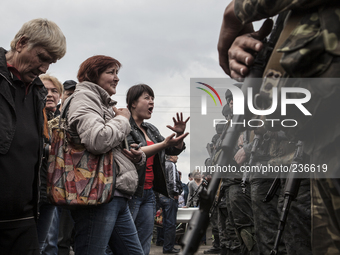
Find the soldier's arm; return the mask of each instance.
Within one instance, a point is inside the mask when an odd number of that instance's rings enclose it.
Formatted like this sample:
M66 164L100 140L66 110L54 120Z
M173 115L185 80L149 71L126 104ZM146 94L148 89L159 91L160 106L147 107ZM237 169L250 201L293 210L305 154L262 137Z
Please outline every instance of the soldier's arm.
M263 46L261 40L270 33L272 25L272 21L265 22L261 29L255 33L251 23L246 24L242 23L240 19L238 19L235 13L234 4L238 1L233 0L226 8L224 14L220 32L218 44L219 60L220 65L226 74L235 79L240 79L246 76L249 71L248 67L253 63L254 59L253 54L261 50Z
M228 51L230 47L233 43L236 38L240 35L253 32L253 28L252 24L242 24L240 20L236 16L234 10L234 0L226 8L224 14L220 32L218 43L219 61L220 65L226 74L230 75L228 56Z
M255 1L251 0L235 0L234 8L235 14L242 24L244 24L274 16L286 10L303 10L315 7L329 3L334 0L269 0L271 1L265 0L259 0Z
M227 7L224 13L218 44L219 60L220 65L226 74L235 79L242 80L249 72L249 67L254 63L254 55L261 50L263 46L261 40L270 33L272 24L270 21L266 21L258 32L254 32L251 22L274 16L283 11L289 9L300 9L313 7L333 1L331 0L274 0L270 1L260 0L256 1L248 0L233 0Z

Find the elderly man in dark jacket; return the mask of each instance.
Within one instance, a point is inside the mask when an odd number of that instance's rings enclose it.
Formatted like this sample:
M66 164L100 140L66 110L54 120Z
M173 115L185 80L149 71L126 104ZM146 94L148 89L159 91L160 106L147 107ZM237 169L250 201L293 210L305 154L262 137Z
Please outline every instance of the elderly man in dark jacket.
M53 22L43 19L37 19L26 22L12 41L10 52L0 47L0 107L1 111L0 124L0 190L1 196L0 219L0 240L1 254L39 254L37 234L35 220L37 216L37 208L39 197L38 187L39 183L39 171L43 155L43 136L48 136L47 125L44 130L44 117L43 110L45 103L47 92L38 76L48 70L50 64L62 58L66 52L66 40L59 27Z

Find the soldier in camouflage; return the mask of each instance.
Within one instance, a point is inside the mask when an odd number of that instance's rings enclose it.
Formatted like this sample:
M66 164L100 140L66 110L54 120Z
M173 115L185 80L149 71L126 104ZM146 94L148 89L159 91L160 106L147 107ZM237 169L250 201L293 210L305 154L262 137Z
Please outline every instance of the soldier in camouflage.
M219 210L219 222L222 227L220 240L223 251L221 254L227 254L225 250L228 250L228 254L258 254L257 245L253 237L254 227L249 190L244 194L242 193L240 184L242 175L240 175L233 178L229 177L223 178L221 188L223 191L223 196L221 200L221 204ZM227 120L232 118L233 99L231 92L227 89L225 96L229 110L224 109L224 114ZM239 144L235 147L234 154L243 144L242 139L243 135L241 137ZM236 162L235 161L231 163L236 166ZM240 87L241 83L236 85ZM225 128L228 128L228 122Z
M266 21L258 32L254 32L251 22L273 16L288 9L292 11L284 31L291 23L293 28L278 46L277 52L280 54L277 71L286 77L306 77L335 78L340 76L340 46L339 42L340 34L340 5L338 1L324 0L274 0L270 1L260 0L234 0L225 10L218 47L220 64L224 71L233 78L242 79L248 74L249 68L254 62L254 56L250 53L259 52L263 46L261 40L271 31L271 21ZM296 119L299 124L296 129L292 129L289 135L304 141L304 151L310 156L310 163L317 164L327 164L329 171L324 175L311 179L312 215L312 246L313 254L340 254L340 223L339 215L340 195L338 174L340 169L340 118L339 114L331 115L333 111L339 107L340 87L337 82L331 79L324 79L319 82L300 82L294 86L308 89L311 94L311 100L304 105L312 115L309 119L297 114L298 111L288 113L287 117Z
M212 234L214 238L211 249L205 250L204 250L203 254L218 254L221 252L220 241L218 223L218 210L220 203L219 195L220 193L220 189L216 194L214 203L210 211L211 215L210 216L210 223L212 230ZM223 125L219 125L217 124L215 128L217 133L212 138L211 142L207 147L209 152L209 156L212 157L212 155L215 149L217 140L218 140L222 131L220 132L221 126L223 130ZM208 165L212 165L211 161L211 157L210 159L210 164Z
M273 177L268 174L264 174L260 172L250 172L247 188L250 192L251 209L252 211L254 223L254 230L252 234L254 239L257 243L259 254L269 255L274 245L277 229L277 225L279 221L279 213L277 209L278 203L278 197L280 189L277 190L277 195L265 204L263 201L274 180ZM260 169L260 165L267 165L272 158L271 152L273 146L278 140L280 136L273 132L264 140L262 134L254 156L254 165L259 167L255 169ZM235 157L236 162L240 165L244 164L245 162L249 160L253 142L244 145L243 148L239 150ZM280 244L280 254L287 254L283 241Z

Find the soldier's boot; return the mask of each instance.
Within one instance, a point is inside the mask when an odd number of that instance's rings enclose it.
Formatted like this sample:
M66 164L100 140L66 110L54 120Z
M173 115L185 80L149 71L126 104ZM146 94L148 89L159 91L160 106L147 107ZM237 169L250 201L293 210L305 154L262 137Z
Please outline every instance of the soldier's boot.
M237 248L233 250L230 250L230 249L226 247L222 247L221 250L222 248L220 255L240 255L241 253L241 252L240 248Z
M214 237L213 246L216 247L220 247L220 241L219 234L215 234Z
M202 253L207 254L220 254L221 250L222 250L221 247L214 247L213 245L213 247L207 250L203 250L205 251Z
M252 251L254 248L256 244L256 242L253 234L254 232L254 231L253 227L246 227L241 229L239 234L243 242L243 243L246 247L248 251Z
M213 247L209 249L204 251L203 253L206 254L219 254L221 251L220 242L219 235L214 235L214 238Z
M223 246L222 248L221 246L221 253L220 251L219 255L228 255L228 253L229 249L227 247Z
M228 249L228 251L227 255L240 255L244 254L242 253L240 248L239 248L232 250Z

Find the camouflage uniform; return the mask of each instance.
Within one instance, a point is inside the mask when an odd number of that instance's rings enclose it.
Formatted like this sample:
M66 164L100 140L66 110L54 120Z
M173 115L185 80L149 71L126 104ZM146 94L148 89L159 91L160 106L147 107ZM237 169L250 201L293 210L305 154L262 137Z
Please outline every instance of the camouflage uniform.
M267 193L271 186L274 179L261 173L250 172L249 177L249 186L251 202L251 207L253 215L255 240L256 240L259 254L269 254L274 245L279 219L279 215L277 209L279 192L270 202L264 203L263 201ZM269 160L271 159L270 150L270 145L273 144L274 139L265 140L261 137L254 156L254 161L252 165L267 165ZM249 161L251 150L253 146L253 141L250 143L246 143L243 147ZM282 241L280 244L280 254L286 254L285 248Z
M301 254L310 255L312 254L311 247L311 209L310 186L310 179L302 179L299 187L299 191L295 200L290 205L288 217L286 221L285 229L283 235L284 244L288 255L296 255ZM284 140L272 147L270 151L272 158L268 163L274 166L277 165L284 165L289 166L293 159L293 155L295 152L295 144ZM286 179L281 177L281 191L278 200L278 206L279 214L281 215L284 197L284 190ZM300 163L306 163L305 161Z
M313 243L313 250L318 252L313 254L323 254L332 255L339 254L340 248L340 204L339 193L335 188L331 179L311 179L313 203L312 212L315 217L313 217L313 231L312 235L313 240L322 240L322 242Z
M258 250L254 235L254 225L253 212L251 204L250 190L249 188L245 190L245 193L243 193L240 180L234 180L234 184L229 187L229 191L230 209L233 216L235 227L240 240L241 240L241 254L247 254L254 255L258 254Z
M218 209L219 205L216 205L216 206L210 218L210 224L212 228L212 235L214 236L213 247L217 248L220 247L220 242L218 226Z
M221 187L224 191L219 210L219 222L222 226L220 234L220 242L222 247L224 246L232 252L234 252L229 254L258 254L257 249L257 245L253 237L254 233L254 227L252 211L249 190L248 188L246 194L243 194L241 186L241 178L224 178ZM225 229L223 227L225 223Z
M231 210L229 190L232 185L239 185L239 181L235 182L234 178L222 178L222 184L220 188L220 192L221 200L218 207L218 224L220 241L220 245L222 249L222 254L226 254L227 250L229 253L227 254L240 254L241 246L240 240L236 233L236 228L232 211ZM214 152L213 163L217 162L220 153L219 146L222 141L220 137L217 142L216 147L217 151ZM228 130L229 124L225 124L224 131ZM227 119L230 119L231 116L226 116ZM237 151L235 147L235 152Z
M219 198L219 190L218 193L215 198L217 203L213 205L215 207L211 209L212 211L210 217L210 224L212 229L213 241L212 246L210 249L206 250L204 250L204 254L219 254L220 250L221 250L220 245L220 240L218 222L218 215L219 201L218 196Z
M303 179L300 184L299 190L298 194L296 198L291 204L285 227L283 234L283 238L285 245L286 250L288 255L298 255L302 254L307 255L312 255L311 244L311 207L310 184L310 179ZM279 198L279 213L281 213L283 203L284 193L283 195L284 190L283 188ZM281 179L281 187L285 187L285 179Z
M242 254L249 254L254 255L258 254L258 245L255 240L254 221L251 199L250 190L249 186L246 186L244 193L241 184L241 180L242 174L239 179L234 179L233 184L229 188L230 209L233 215L235 225L237 233L241 242L241 246ZM243 140L243 142L240 142L239 147L243 147L247 142L248 144L249 131L245 131L240 137L241 141Z
M330 78L317 83L300 81L292 86L307 88L311 93L311 100L304 105L313 116L307 119L296 111L288 113L287 118L296 119L300 125L289 134L305 142L304 150L310 157L310 163L319 164L327 164L329 169L325 176L330 179L312 179L312 217L313 227L312 234L313 254L340 254L340 242L339 209L340 199L339 192L334 185L340 183L333 178L340 169L340 118L339 114L331 115L334 109L339 109L340 103L340 86ZM235 0L235 12L242 22L246 23L276 15L284 10L293 10L293 15L300 11L301 19L284 43L279 46L279 51L283 53L280 63L288 77L319 77L323 78L340 77L340 46L339 42L340 34L340 5L338 1L324 0L279 0L273 1L260 0L256 1L250 0Z
M232 211L230 209L230 204L229 189L231 185L235 184L233 180L227 179L223 179L223 183L221 188L224 190L223 195L220 206L219 205L218 216L219 227L220 239L221 247L229 251L228 255L229 254L239 254L241 245L238 237L235 230L236 230L235 224Z

